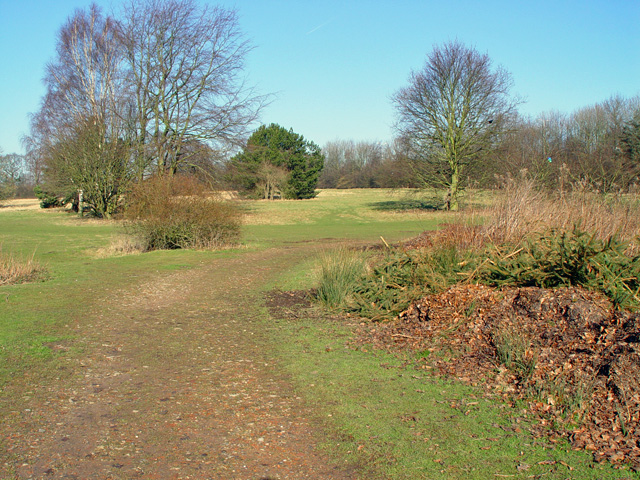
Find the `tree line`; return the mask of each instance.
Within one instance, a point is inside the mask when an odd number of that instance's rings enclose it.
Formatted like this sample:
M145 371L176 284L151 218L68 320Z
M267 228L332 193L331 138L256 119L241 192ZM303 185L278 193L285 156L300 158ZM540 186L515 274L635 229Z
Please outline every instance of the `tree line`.
M411 72L406 84L390 98L396 111L395 138L389 143L343 140L330 141L322 148L291 129L274 123L252 130L270 96L260 95L243 81L244 60L251 47L242 34L235 11L201 5L192 0L128 0L115 15L105 15L98 6L76 11L58 31L56 55L46 67L45 93L38 111L32 115L29 135L23 139L26 156L0 155L0 196L14 195L29 184L76 204L80 194L96 216L109 217L116 211L122 198L131 186L153 176L193 175L219 188L235 189L259 198L313 198L316 188L434 187L447 192L441 202L445 209L457 210L461 193L469 185L492 188L505 175L517 176L525 170L543 188L562 188L575 183L603 192L630 191L640 185L640 97L615 97L568 114L549 112L530 119L517 113L521 100L511 94L512 80L508 70L494 66L489 56L457 41L434 46L422 68Z
M552 189L562 188L562 182L577 184L602 192L636 191L640 186L640 95L629 98L615 95L605 101L581 108L569 114L556 111L543 113L533 117L514 115L498 142L465 173L464 183L484 188L495 188L506 174L515 177L525 172L542 187ZM429 174L426 164L417 156L412 157L410 149L400 138L389 144L371 141L336 140L327 143L323 148L325 166L319 181L320 188L377 188L418 187L426 185L439 186L438 178Z

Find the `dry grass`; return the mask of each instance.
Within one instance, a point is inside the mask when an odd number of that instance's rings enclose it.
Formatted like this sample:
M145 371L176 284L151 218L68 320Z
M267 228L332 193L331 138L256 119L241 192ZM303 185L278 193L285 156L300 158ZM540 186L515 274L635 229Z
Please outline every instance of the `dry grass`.
M11 211L36 210L40 209L39 200L34 198L27 199L13 199L3 200L0 204L0 212Z
M23 259L19 258L14 255L3 252L0 247L0 286L24 283L36 280L44 274L45 269L35 261L33 256L29 259Z
M500 199L484 212L486 216L487 234L491 240L497 243L513 243L518 242L531 233L554 229L568 231L577 225L581 230L595 234L597 238L604 240L614 236L625 242L634 242L640 231L640 201L637 197L623 196L607 196L591 192L579 187L567 193L554 195L539 191L532 180L522 177L517 179L510 178L505 181ZM638 244L630 246L634 250L638 249Z
M104 258L129 255L135 255L143 253L145 250L145 245L141 240L133 236L124 235L118 236L112 239L111 243L106 247L96 250L95 255L96 258Z

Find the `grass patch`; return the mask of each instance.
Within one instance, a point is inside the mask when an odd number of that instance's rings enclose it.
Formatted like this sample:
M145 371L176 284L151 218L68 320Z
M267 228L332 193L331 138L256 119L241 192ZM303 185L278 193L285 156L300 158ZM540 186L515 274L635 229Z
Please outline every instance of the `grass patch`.
M131 255L135 255L143 253L146 251L146 246L144 241L136 236L126 235L116 235L106 247L98 248L95 253L95 258L106 258L114 256Z
M318 300L327 308L336 308L345 304L348 298L354 291L359 281L366 271L366 262L362 255L358 252L344 248L332 252L323 254L320 261L319 281L316 295Z
M499 361L516 374L521 381L525 381L533 374L536 364L536 357L531 347L531 343L528 337L524 331L512 325L500 325L492 334L492 339L497 351L497 357Z
M319 419L333 435L321 446L328 451L370 471L371 478L413 479L422 478L445 479L468 478L478 479L507 478L592 479L620 479L620 472L607 465L594 464L589 453L573 451L564 440L554 443L535 438L527 432L530 420L525 409L505 406L486 397L482 389L440 379L412 366L413 362L367 347L349 347L356 326L316 317L303 317L296 320L280 320L271 328L276 338L289 338L288 342L279 342L278 354L294 378L298 391L317 410Z
M285 201L247 201L239 203L245 212L243 223L243 238L248 246L258 248L297 242L333 243L337 241L370 244L374 242L381 244L381 235L390 243L410 238L425 230L432 230L452 215L448 212L418 211L384 211L376 210L371 206L379 201L393 200L409 192L386 189L355 189L353 190L321 190L316 198L307 200Z
M46 346L55 342L72 343L75 323L84 319L94 306L113 300L112 295L131 284L140 283L164 271L196 267L199 263L223 256L242 254L248 247L213 252L189 250L147 252L142 255L130 255L140 251L141 247L126 236L118 222L82 218L59 209L33 209L3 208L0 212L0 243L13 259L28 259L34 265L47 265L46 282L0 285L0 385L28 371L35 372L55 368L55 358L76 354L74 349L52 349ZM278 247L295 242L313 242L318 245L318 253L327 244L340 239L353 244L376 239L381 235L391 239L408 238L427 228L434 228L437 222L423 215L386 214L373 212L366 204L386 198L390 191L336 193L324 190L320 199L276 202L247 201L239 204L260 211L247 214L248 218L276 217L283 220L274 223L254 222L243 233L248 237L247 246L252 249ZM309 287L313 281L314 261L310 255L306 261L298 264L283 283L285 289L302 282ZM363 221L352 225L342 215L352 211ZM309 223L299 223L298 218L310 218Z

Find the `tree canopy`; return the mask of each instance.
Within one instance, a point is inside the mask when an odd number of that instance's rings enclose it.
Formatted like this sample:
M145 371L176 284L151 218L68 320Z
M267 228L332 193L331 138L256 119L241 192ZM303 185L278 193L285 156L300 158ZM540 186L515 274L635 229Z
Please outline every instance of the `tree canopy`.
M119 17L105 16L96 5L75 12L59 31L55 58L48 64L45 79L46 92L40 109L32 118L30 135L25 141L29 157L38 157L45 179L45 188L60 196L83 190L85 200L97 216L109 216L130 182L151 175L172 175L195 159L200 166L204 155L219 158L214 152L237 147L246 138L265 97L255 95L242 78L244 59L250 48L239 29L235 11L199 5L195 0L130 0Z
M426 183L444 186L449 190L445 206L455 211L458 207L458 197L463 185L465 169L482 159L495 145L498 138L506 129L510 118L515 112L517 101L510 99L509 92L512 82L509 73L501 68L494 69L488 56L454 41L435 48L430 54L423 69L412 73L409 80L409 85L399 90L393 97L398 119L396 128L400 136L411 148L412 154Z
M274 123L267 126L262 124L250 137L242 152L235 156L232 160L234 171L234 178L236 185L245 190L251 191L265 199L271 199L280 194L285 198L294 199L302 199L313 198L316 194L315 190L324 162L324 158L319 147L313 142L305 140L303 136Z

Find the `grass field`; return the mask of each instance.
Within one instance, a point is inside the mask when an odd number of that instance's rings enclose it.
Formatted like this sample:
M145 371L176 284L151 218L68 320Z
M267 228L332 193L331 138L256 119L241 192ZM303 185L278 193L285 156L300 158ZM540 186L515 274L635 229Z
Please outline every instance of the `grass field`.
M265 329L270 332L271 343L263 347L271 349L329 433L323 447L333 455L349 459L370 472L370 478L416 479L429 478L535 478L552 479L639 478L636 474L593 463L588 453L572 451L567 443L553 443L527 435L526 412L485 398L480 390L413 370L406 361L366 347L350 348L347 344L356 325L315 315L293 320L273 318L262 308ZM247 250L286 249L295 245L308 245L308 255L277 278L266 275L261 291L313 288L318 255L345 244L368 244L403 240L453 219L448 214L431 209L429 203L406 191L372 190L350 190L321 192L317 199L301 201L242 201L246 214L241 247L217 252L175 250L124 256L97 256L120 232L119 223L80 219L62 211L0 209L0 243L3 252L36 259L46 270L45 280L34 283L0 287L0 386L8 385L14 376L28 374L33 378L46 377L70 357L83 355L82 348L52 349L50 344L64 345L74 325L92 305L117 300L112 294L124 286L151 279L170 271L195 268L215 258L242 256Z

